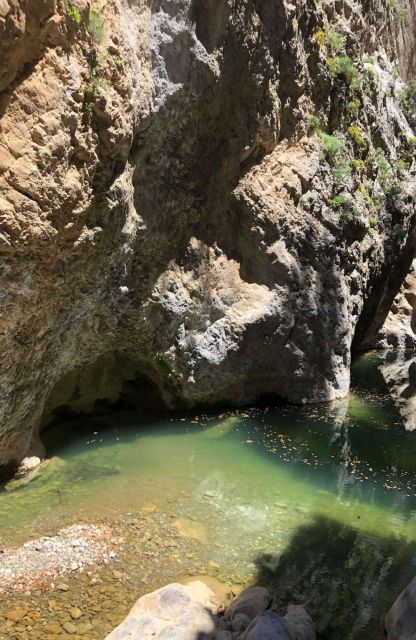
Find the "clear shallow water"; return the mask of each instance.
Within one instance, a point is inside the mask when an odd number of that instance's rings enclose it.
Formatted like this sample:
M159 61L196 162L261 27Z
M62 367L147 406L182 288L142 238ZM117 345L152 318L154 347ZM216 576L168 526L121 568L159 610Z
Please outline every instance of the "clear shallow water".
M354 364L353 392L348 399L331 404L303 408L297 407L257 408L214 415L160 416L118 414L58 427L44 436L51 459L45 469L28 483L10 483L0 495L0 539L12 545L80 520L121 519L140 509L171 514L173 525L199 541L202 555L219 565L218 576L226 582L257 582L270 586L282 601L304 601L312 612L320 638L379 638L379 618L416 571L415 433L406 431L378 367L396 356L365 355ZM415 354L400 354L404 359Z

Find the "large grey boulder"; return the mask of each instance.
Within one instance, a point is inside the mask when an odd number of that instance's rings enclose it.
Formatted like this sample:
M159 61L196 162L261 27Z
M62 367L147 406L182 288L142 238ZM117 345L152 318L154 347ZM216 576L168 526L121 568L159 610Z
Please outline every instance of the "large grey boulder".
M174 583L144 596L137 601L126 618L105 640L215 640L215 625L214 618L215 608L211 601L215 594L199 580L186 586Z
M260 587L250 587L242 592L228 607L225 614L225 621L229 623L233 631L240 632L245 630L253 619L270 607L272 600L271 594L266 588Z
M287 613L283 618L286 622L289 628L293 640L314 640L316 638L312 620L303 605L298 605L290 604L288 607Z
M416 577L410 583L400 594L385 617L384 624L387 640L416 640Z
M293 640L287 624L283 618L273 611L266 611L255 618L251 623L243 635L239 636L239 640Z

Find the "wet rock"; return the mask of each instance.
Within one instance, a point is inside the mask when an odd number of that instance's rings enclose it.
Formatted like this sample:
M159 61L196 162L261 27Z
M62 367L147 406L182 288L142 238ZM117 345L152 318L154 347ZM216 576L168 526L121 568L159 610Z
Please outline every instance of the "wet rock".
M180 517L173 521L172 526L183 536L187 537L191 537L199 540L204 543L208 542L207 541L207 533L205 527L201 524L195 521Z
M70 609L70 614L71 618L75 620L79 619L82 615L82 612L78 607L74 607Z
M415 640L416 636L416 577L410 583L400 594L388 612L384 621L385 635L388 640Z
M26 610L19 608L11 610L10 611L6 613L6 619L11 621L13 622L17 622L21 620L26 614Z
M288 607L287 613L283 618L286 622L293 640L314 640L316 638L312 619L307 612L304 606L290 604Z
M19 475L23 475L36 468L41 464L41 459L37 456L31 456L29 457L25 457L21 462L19 466L18 473Z
M239 636L239 640L293 640L287 624L283 618L273 611L266 611L255 618L251 623L243 635Z
M215 609L210 601L213 593L208 587L201 582L193 582L186 586L175 583L162 588L139 599L131 610L126 619L108 636L106 640L160 640L196 640L215 640L215 625L213 616Z
M64 630L69 634L75 634L77 630L77 627L72 623L68 621L66 622L64 622L62 626L63 626Z
M225 614L225 619L231 626L234 631L241 631L247 628L253 619L270 607L272 600L271 594L266 588L260 587L250 587L242 592L228 607Z

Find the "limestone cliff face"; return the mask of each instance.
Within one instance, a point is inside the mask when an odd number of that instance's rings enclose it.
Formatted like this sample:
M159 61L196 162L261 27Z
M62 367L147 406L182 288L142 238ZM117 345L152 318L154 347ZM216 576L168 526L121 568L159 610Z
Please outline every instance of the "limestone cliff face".
M78 373L104 359L145 375L156 384L168 406L252 401L262 393L275 393L294 402L313 402L344 396L348 389L351 342L363 347L379 330L413 258L416 239L414 134L400 109L400 90L415 72L415 0L400 4L380 0L327 2L272 0L99 0L92 6L85 0L0 0L0 156L1 354L0 465L17 461L38 446L37 433L45 408L79 399L83 389Z
M416 345L416 261L413 261L411 268L399 292L395 298L388 315L377 337L377 342L375 346L380 349L415 349Z

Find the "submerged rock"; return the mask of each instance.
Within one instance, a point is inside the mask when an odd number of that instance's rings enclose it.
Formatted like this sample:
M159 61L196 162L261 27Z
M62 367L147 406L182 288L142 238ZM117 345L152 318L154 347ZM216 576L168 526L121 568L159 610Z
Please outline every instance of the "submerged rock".
M172 522L172 526L176 529L181 536L194 538L198 540L203 543L207 543L207 530L201 523L181 517L179 517Z
M215 624L213 615L216 611L210 600L214 593L206 585L198 581L187 585L171 584L141 598L135 604L126 618L105 640L215 640Z

